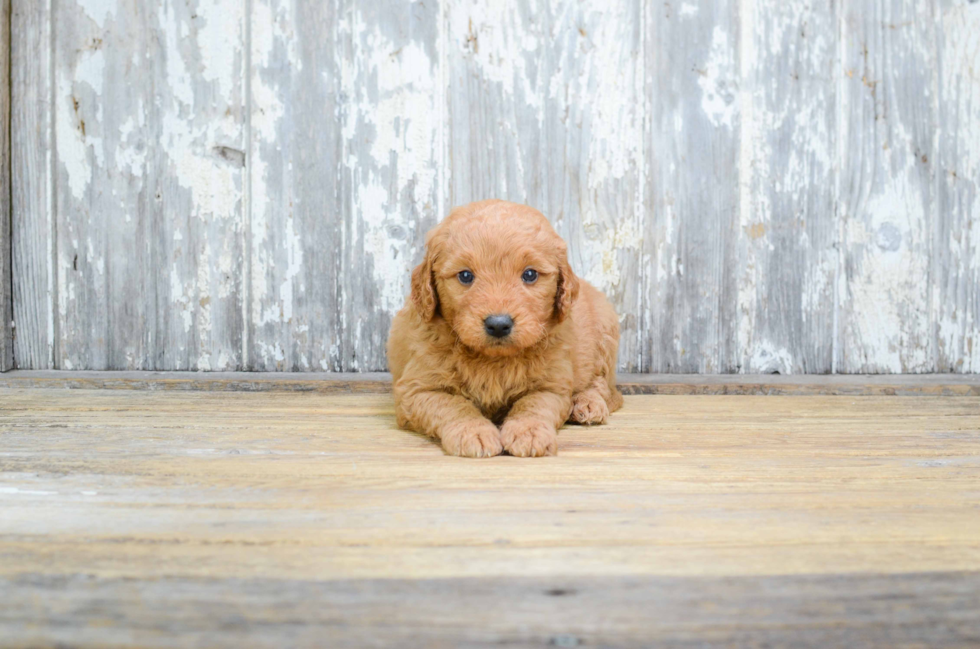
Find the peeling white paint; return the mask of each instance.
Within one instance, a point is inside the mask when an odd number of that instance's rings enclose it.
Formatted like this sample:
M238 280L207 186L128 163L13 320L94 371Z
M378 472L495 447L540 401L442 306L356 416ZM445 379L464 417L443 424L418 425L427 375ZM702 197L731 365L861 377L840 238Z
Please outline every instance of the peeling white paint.
M129 165L134 175L145 164L148 153L154 156L153 165L164 170L163 192L155 197L175 216L172 228L173 251L169 271L169 297L177 326L170 334L170 353L175 356L190 355L186 362L173 361L177 364L206 371L236 369L238 360L233 355L234 333L228 329L228 316L240 310L230 288L242 258L236 234L242 231L243 172L232 154L244 150L241 116L244 28L244 4L209 0L192 8L160 2L155 15L164 51L164 79L157 83L155 97L159 134L152 143L128 137L129 128L142 135L143 123L124 123L116 161Z
M190 308L190 298L187 296L185 287L183 283L183 272L178 266L176 262L171 264L170 283L170 298L174 306L177 308L179 317L182 319L184 335L189 333L193 320L193 315Z
M635 282L635 277L622 278L621 273L624 269L619 258L621 254L627 251L638 251L642 245L643 238L635 219L624 219L615 226L605 230L600 245L583 246L583 256L585 261L583 265L585 278L595 286L606 291L622 286L624 282Z
M240 171L217 160L212 150L216 146L240 138L241 126L233 116L227 113L197 125L197 120L186 118L198 108L194 87L195 77L184 58L184 50L179 40L187 26L173 14L174 7L167 2L160 6L160 24L181 27L165 29L167 55L166 59L167 85L177 105L164 110L161 143L170 154L179 184L191 190L197 215L226 219L238 216L238 204L240 197L238 182ZM224 8L211 14L207 23L199 30L197 45L214 40L221 42L239 29L243 16L240 9ZM222 56L231 58L238 50L231 44L225 44L231 52ZM219 95L224 103L229 104L233 101L231 96ZM225 71L225 77L235 72L232 67ZM221 60L221 65L230 66L230 60Z
M738 175L739 189L739 230L743 237L751 237L750 232L763 231L769 225L771 207L766 191L756 191L757 177L767 178L764 171L755 169L754 162L762 160L763 154L759 150L763 145L760 120L766 117L757 115L757 109L765 106L764 95L756 89L753 72L760 63L755 42L756 35L755 0L747 0L740 6L739 73L738 117L740 130ZM749 242L744 253L743 268L737 287L737 339L741 352L743 372L759 371L757 364L765 342L756 340L759 289L757 277L761 261L757 247ZM712 41L712 58L717 44L719 56L724 56L723 50L727 48L727 41L716 26ZM710 110L718 110L717 99L709 99L703 77L698 81L705 95L703 100L713 106L704 105L705 113L711 116Z
M270 237L273 224L278 223L283 207L271 198L268 185L270 166L262 152L264 147L276 147L286 107L277 90L260 71L273 67L272 56L278 46L285 46L289 53L290 74L298 72L301 61L295 50L292 25L292 7L257 0L252 6L252 65L251 78L252 110L249 116L252 144L248 154L251 214L251 265L246 282L250 283L250 303L245 307L249 323L256 327L289 322L293 316L294 280L302 265L302 247L294 228L291 210L286 213L286 227L290 230L275 238L284 240L287 262L286 275L276 285L269 282L276 275L275 260L282 251L273 249ZM286 356L280 344L270 345L262 340L263 329L254 333L259 367L281 362Z
M116 14L118 10L118 2L115 0L72 0L88 17L94 21L99 28L104 28L110 18Z
M941 138L938 174L939 188L943 201L939 209L946 209L951 229L938 244L947 247L949 257L945 262L956 281L937 283L939 289L932 299L937 323L938 371L980 372L980 262L980 103L980 4L948 4L942 8L939 56L943 63L939 80Z
M778 347L767 341L759 341L752 347L752 354L748 361L752 372L768 374L774 373L787 374L793 373L794 361L792 355L787 349Z
M293 292L294 280L300 273L303 263L303 256L302 241L299 234L295 230L293 218L287 218L286 223L285 241L287 266L284 278L279 290L281 306L281 318L288 323L293 319Z
M457 5L450 13L450 32L454 37L453 45L462 55L470 58L486 79L498 85L499 90L506 96L516 96L521 98L529 108L538 112L542 119L542 96L532 84L533 76L528 68L540 58L541 41L529 31L519 9L519 4L513 0L477 0L471 3ZM542 11L536 2L528 5L531 20Z
M658 326L678 354L710 368L720 355L715 342L670 335L729 299L683 247L691 242L690 177L713 170L685 168L688 143L726 143L718 129L738 138L737 268L737 324L724 323L696 335L734 337L743 371L797 371L805 359L787 331L768 332L773 287L783 280L771 260L789 244L805 258L797 318L805 326L826 311L827 295L837 290L838 330L841 370L926 370L940 360L964 372L980 369L979 298L980 214L980 107L980 4L946 3L934 9L907 2L886 6L885 21L906 10L914 20L888 29L846 5L830 26L811 19L824 9L801 0L742 0L734 12L695 2L673 3L672 27L697 36L691 65L655 72L643 54L658 44L644 32L659 8L622 0L599 6L538 0L450 0L433 9L435 42L365 4L348 7L334 33L338 70L318 58L325 84L337 76L338 110L321 116L344 139L343 182L353 213L332 233L370 273L337 294L343 309L335 339L325 340L312 317L324 287L310 285L310 234L292 219L305 197L288 195L304 172L293 160L269 158L304 108L284 93L308 65L298 2L253 0L250 71L245 69L245 4L226 0L149 4L139 26L116 1L71 0L54 10L77 21L77 43L60 43L53 68L54 167L58 175L48 214L58 213L59 241L49 243L50 344L60 344L63 368L84 366L88 359L64 351L103 325L94 317L77 319L90 302L118 298L98 292L121 283L101 227L123 228L127 234L110 242L131 241L144 204L165 217L167 232L128 254L149 257L150 245L166 245L160 288L173 330L161 335L175 366L233 369L237 354L219 339L243 313L260 359L287 368L349 369L377 361L350 358L384 344L380 323L402 306L421 225L444 215L453 175L455 192L468 187L541 202L569 240L577 271L614 297L623 319L651 346L650 328ZM840 209L842 262L810 224L824 209L810 202L814 190L844 170L843 189L856 185ZM467 170L460 164L468 111L485 111L489 169ZM697 82L683 109L657 117L659 149L652 152L643 121L653 110L646 90L671 91ZM695 294L666 314L655 314L664 286L695 285ZM126 364L146 363L144 342L119 342ZM656 204L647 204L646 164L656 173ZM838 90L843 92L836 133L826 133ZM905 71L927 80L920 88L902 87ZM559 164L542 172L538 147ZM242 245L249 246L250 272L242 279ZM250 225L242 219L244 193L252 203ZM857 29L870 29L882 39L865 43ZM246 152L243 120L248 119L252 143ZM139 84L148 72L160 75L145 89ZM836 28L845 30L840 57ZM248 168L235 165L239 150Z
M843 120L842 143L855 142L842 158L842 186L845 193L841 206L846 262L840 274L847 279L840 288L842 370L850 372L932 372L936 367L935 322L930 305L930 280L934 238L932 229L938 206L928 161L936 158L936 129L922 130L937 119L936 58L934 26L924 27L933 20L932 8L914 3L898 7L886 19L903 27L890 30L885 45L865 48L866 34L877 34L882 27L879 19L851 10L843 24Z
M825 337L819 330L834 308L833 279L837 273L837 254L834 244L833 175L835 165L829 108L834 105L836 87L823 74L834 62L834 54L824 33L836 26L836 14L831 8L815 6L803 0L788 0L774 7L764 0L744 0L739 6L739 59L740 75L738 99L739 153L739 236L740 272L737 285L737 338L741 372L790 372L828 370L833 350L832 335L823 343L814 336ZM773 314L773 299L779 299L780 314Z
M697 5L685 2L681 6L679 10L679 16L684 17L695 16L699 13L699 9Z
M177 101L192 109L194 104L194 93L191 76L184 62L181 42L187 37L186 26L178 17L175 12L175 7L169 3L161 3L158 7L158 14L157 19L160 25L164 26L163 33L165 40L164 47L167 54L165 59L166 71L166 87Z
M263 82L260 75L252 74L253 110L251 114L252 147L250 164L251 200L252 264L251 275L248 279L251 283L251 320L259 325L277 321L279 317L278 310L269 306L263 307L267 294L266 279L268 275L271 261L267 235L271 221L268 211L277 207L271 201L266 182L268 166L262 156L257 154L263 144L276 143L278 125L285 112L285 107L272 88ZM260 3L256 3L255 7L265 7ZM271 40L266 46L273 47Z
M64 167L68 177L68 186L76 200L83 200L94 173L94 167L104 167L104 155L101 137L94 136L91 131L92 123L86 128L84 122L86 118L97 123L101 117L101 106L97 104L95 116L87 113L92 106L81 102L90 94L99 97L103 91L105 60L102 50L79 52L74 72L58 69L57 84L59 101L55 112L58 137L58 160Z
M711 43L704 68L697 70L698 84L702 91L702 110L714 126L733 129L737 112L736 96L738 91L736 80L737 68L735 62L734 49L730 44L729 35L726 29L720 25L713 27Z
M411 263L409 239L391 237L392 228L415 227L401 219L411 216L433 213L437 201L439 172L434 163L438 155L440 124L436 121L441 112L435 100L441 95L437 90L439 57L428 54L420 41L392 41L377 25L368 24L361 12L355 8L349 22L343 22L341 29L350 31L357 45L356 59L345 63L345 91L353 100L342 129L351 153L346 163L354 180L353 207L365 254L370 255L376 293L375 304L366 306L391 315L403 306ZM403 212L406 199L410 206L408 214Z
M199 38L196 43L199 49L199 78L214 85L216 94L222 97L230 97L234 91L235 85L242 72L238 59L242 56L243 30L245 18L242 3L238 0L211 0L197 3L195 10L195 21L205 33L205 38Z
M921 370L929 366L931 351L923 341L910 340L909 336L922 337L929 331L928 312L916 306L927 302L924 278L928 277L928 256L918 249L916 241L921 235L925 217L921 187L911 179L915 172L911 162L905 171L897 173L869 199L861 214L847 215L847 242L854 258L855 272L847 287L845 298L851 305L851 336L856 346L853 364L882 371ZM902 242L897 249L886 249L876 238L877 230L886 224L896 229L901 234Z
M120 126L118 134L118 144L114 156L116 165L121 172L126 172L137 178L142 178L149 148L140 140L140 132L144 126L144 112L141 105L137 108L138 122L131 116ZM125 200L120 200L121 207L126 205Z
M582 89L575 99L576 105L590 97L591 104L586 112L589 126L588 157L589 162L588 187L592 190L608 189L611 181L624 180L636 171L636 164L641 155L642 133L637 98L639 93L635 85L640 52L635 48L631 34L633 28L631 10L635 5L631 2L610 2L603 10L590 12L583 22L590 28L581 39L589 42L588 59L581 60L578 82ZM558 70L575 69L577 61L566 48ZM582 106L568 106L568 108L581 110ZM619 215L608 215L614 219Z
M212 370L210 342L212 330L212 298L210 294L211 272L210 264L203 263L198 265L195 295L197 302L195 309L197 313L196 331L199 353L196 364L199 370L208 371ZM203 260L213 260L212 252L211 239L206 239L202 242L199 258Z

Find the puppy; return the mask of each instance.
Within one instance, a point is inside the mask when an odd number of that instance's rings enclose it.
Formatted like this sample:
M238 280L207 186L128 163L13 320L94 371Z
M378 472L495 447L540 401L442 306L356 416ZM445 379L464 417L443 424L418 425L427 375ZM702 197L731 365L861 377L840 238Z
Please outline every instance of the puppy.
M471 457L489 457L505 451L520 457L551 455L557 453L557 430L567 421L588 425L601 424L623 404L615 383L619 331L617 314L602 293L574 275L568 263L566 245L541 213L527 206L490 199L459 207L427 235L425 260L412 272L411 294L393 322L387 348L399 426L440 439L447 454Z

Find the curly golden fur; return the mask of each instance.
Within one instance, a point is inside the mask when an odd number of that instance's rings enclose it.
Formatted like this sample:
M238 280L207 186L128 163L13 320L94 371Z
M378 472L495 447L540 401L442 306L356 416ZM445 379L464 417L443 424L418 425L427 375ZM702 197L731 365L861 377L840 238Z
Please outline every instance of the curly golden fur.
M388 344L388 358L393 377L398 425L440 439L446 453L471 457L492 457L504 451L516 456L554 455L557 451L557 430L567 421L588 425L605 423L610 413L621 407L622 397L614 385L619 333L617 314L603 294L573 274L567 259L566 245L541 213L527 206L491 199L459 207L427 235L425 260L412 273L411 295L393 321Z

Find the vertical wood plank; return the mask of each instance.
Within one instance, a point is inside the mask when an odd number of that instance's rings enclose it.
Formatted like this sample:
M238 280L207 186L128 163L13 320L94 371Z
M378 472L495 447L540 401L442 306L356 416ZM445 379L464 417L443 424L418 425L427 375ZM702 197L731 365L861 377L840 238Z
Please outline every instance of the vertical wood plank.
M643 258L644 274L643 358L640 369L646 372L724 373L739 370L737 337L739 190L739 25L736 1L721 0L713 3L647 3L646 96L650 104L646 135L646 204L649 211L644 228Z
M408 294L410 268L421 256L424 234L445 212L441 187L442 148L441 133L445 113L440 48L442 16L439 2L432 0L377 0L373 2L344 1L341 38L348 46L343 91L346 102L343 114L344 143L343 182L347 211L343 235L343 341L341 367L346 371L372 371L386 368L385 345L390 322Z
M147 174L142 154L126 144L129 137L139 138L153 105L145 80L149 75L142 53L146 46L145 17L130 8L114 10L108 4L103 10L77 2L60 2L53 5L54 59L53 95L55 200L54 263L57 329L55 367L62 369L110 369L115 367L145 369L146 339L124 334L111 311L122 301L142 329L146 327L148 301L153 299L145 291L141 261L152 262L139 228L145 215L140 202ZM120 355L130 356L131 362L117 365ZM156 141L147 141L145 146L156 148Z
M299 0L253 0L251 7L250 134L250 206L248 274L248 368L253 370L338 371L345 369L341 347L341 330L344 322L341 283L346 271L341 257L345 204L341 191L343 91L341 81L345 49L339 41L340 6L337 1L310 3Z
M547 5L517 0L494 2L488 0L471 2L454 0L450 2L448 26L449 109L451 162L450 201L454 206L494 197L529 204L539 209L554 221L557 217L548 201L550 187L541 164L550 155L542 151L548 147L544 104L547 91L548 66L553 68Z
M443 211L440 162L443 107L439 45L441 14L438 3L392 0L381 3L336 2L313 13L284 2L256 2L253 8L252 147L257 162L252 172L251 368L266 369L365 371L386 368L384 347L391 317L403 304L412 265L421 251L423 235Z
M934 278L932 241L937 207L935 181L938 123L938 76L935 43L935 3L931 0L856 0L845 5L842 27L842 119L840 135L840 236L844 258L838 298L840 339L836 370L845 373L929 372L937 367L930 285Z
M147 281L155 296L153 363L169 369L228 370L242 367L244 252L245 149L246 3L239 0L192 0L184 3L157 0L141 5L151 7L149 42L161 48L148 56L154 66L152 78L155 104L150 141L159 143L146 163L153 172L153 191L145 194L152 217L149 225L157 252Z
M837 43L838 22L833 3L804 0L740 0L741 131L739 168L740 192L738 312L738 351L742 373L829 373L832 368L834 312L834 285L837 269L835 206Z
M940 130L937 169L938 181L936 241L935 312L938 319L937 372L980 372L980 4L963 0L943 0L938 18L938 45L940 72L938 121Z
M242 321L241 310L242 207L244 151L243 103L244 97L244 8L242 3L225 0L173 3L162 0L121 6L59 1L54 19L56 84L53 103L56 132L57 205L56 260L59 331L57 366L67 369L234 369L240 366Z
M599 5L585 3L482 0L452 3L449 17L450 129L452 173L451 203L455 204L495 197L530 204L548 216L568 243L573 269L608 295L621 315L620 367L629 371L639 368L640 262L643 211L641 201L643 99L642 94L642 3L637 0L617 0Z
M11 261L12 252L10 208L11 189L10 144L10 33L11 4L10 0L0 0L0 373L13 368L12 296Z
M51 107L51 26L50 1L13 0L12 4L11 27L11 174L12 283L15 331L14 344L14 360L19 368L50 369L53 365L56 320L53 315L55 285L53 269L53 189L51 173L53 130Z

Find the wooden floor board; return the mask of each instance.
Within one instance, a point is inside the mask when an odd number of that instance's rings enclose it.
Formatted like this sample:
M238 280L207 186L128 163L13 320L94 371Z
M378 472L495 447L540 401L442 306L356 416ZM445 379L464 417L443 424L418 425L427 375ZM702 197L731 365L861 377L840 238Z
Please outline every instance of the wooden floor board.
M41 638L68 646L121 646L146 643L164 647L246 646L251 647L318 646L341 647L462 647L508 646L693 647L716 646L751 647L966 647L978 644L976 594L980 586L978 573L922 573L911 576L697 577L590 577L316 581L304 580L163 578L158 580L97 579L88 576L0 578L0 590L23 595L0 613L0 624L12 629L26 616L48 624L40 631L21 627L14 637L23 644ZM84 624L95 616L108 623L97 626Z
M980 399L968 396L630 396L608 426L563 428L557 458L466 460L444 456L433 441L396 429L390 395L307 392L233 392L30 388L0 388L0 646L487 646L969 646L980 643Z

